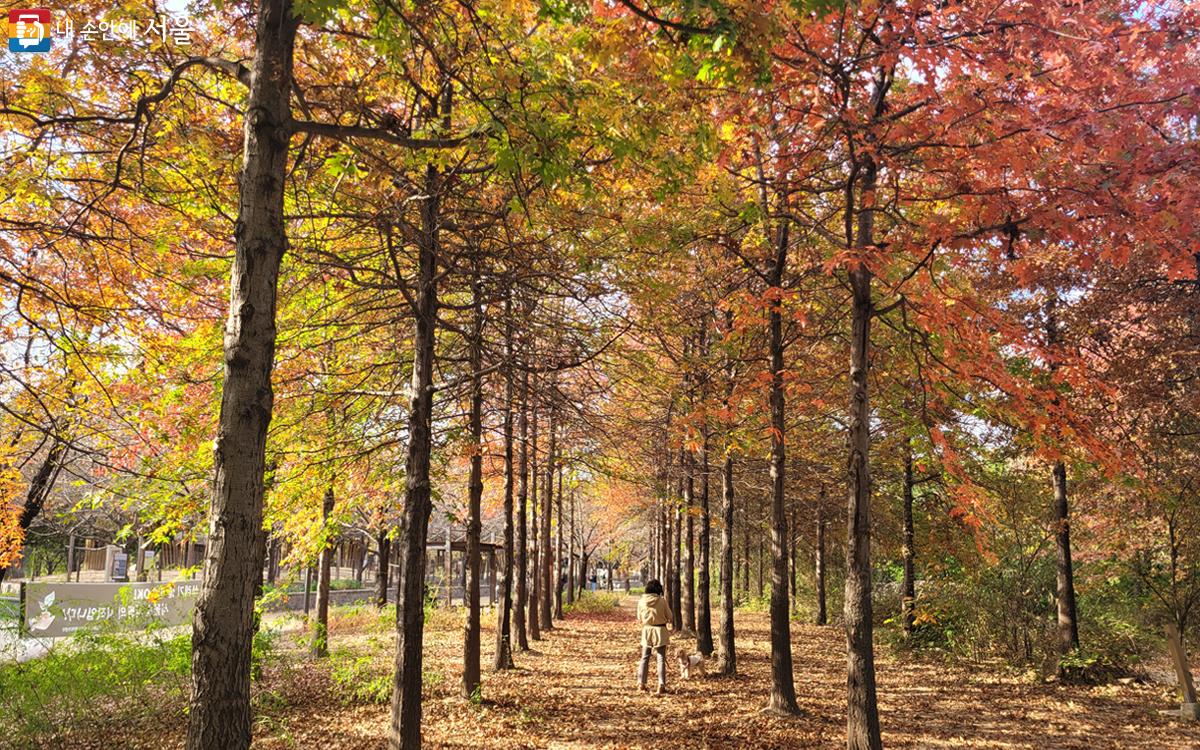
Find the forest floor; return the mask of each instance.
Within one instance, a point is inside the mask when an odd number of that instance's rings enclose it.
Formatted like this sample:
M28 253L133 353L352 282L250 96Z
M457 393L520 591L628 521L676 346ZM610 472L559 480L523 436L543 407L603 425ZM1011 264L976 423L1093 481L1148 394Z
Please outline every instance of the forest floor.
M756 612L737 615L738 677L679 682L677 665L668 663L670 694L661 697L634 692L638 651L632 597L613 610L570 614L528 652L516 653L517 670L499 673L490 670L495 636L489 625L483 630L483 701L469 702L460 697L461 619L456 613L435 611L426 632L424 740L427 747L454 748L835 748L845 746L845 661L841 629L793 623L793 652L800 717L783 719L759 711L767 699L770 666L767 616ZM885 648L877 648L877 679L885 748L1087 748L1200 748L1200 724L1187 725L1158 711L1178 704L1167 686L1119 683L1091 686L1044 683L1002 670L897 658ZM302 633L293 633L292 654L272 661L255 687L255 748L372 749L381 748L388 726L391 653L387 618L362 610L337 616L331 624L332 658L317 663L301 654ZM128 722L69 738L71 747L180 747L183 723L181 710L170 721L158 710L157 720ZM347 693L356 686L363 690L356 698Z

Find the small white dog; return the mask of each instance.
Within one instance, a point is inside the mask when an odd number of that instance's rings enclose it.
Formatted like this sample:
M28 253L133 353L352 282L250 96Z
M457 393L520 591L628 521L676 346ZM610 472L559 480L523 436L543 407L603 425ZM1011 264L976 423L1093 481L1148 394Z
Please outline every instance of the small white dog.
M679 665L681 678L685 679L702 678L706 677L706 669L705 667L706 659L703 654L698 652L689 654L684 648L680 647L677 651L676 657Z

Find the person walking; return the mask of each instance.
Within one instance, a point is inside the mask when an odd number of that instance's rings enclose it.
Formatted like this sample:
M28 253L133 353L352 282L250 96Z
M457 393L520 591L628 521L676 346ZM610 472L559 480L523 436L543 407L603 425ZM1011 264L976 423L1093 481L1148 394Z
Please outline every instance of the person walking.
M646 691L649 664L651 652L657 656L658 687L655 695L662 695L666 693L666 657L669 640L667 624L672 618L672 614L665 599L661 582L653 578L645 585L645 592L639 600L637 608L637 620L641 628L641 657L638 672L638 691Z

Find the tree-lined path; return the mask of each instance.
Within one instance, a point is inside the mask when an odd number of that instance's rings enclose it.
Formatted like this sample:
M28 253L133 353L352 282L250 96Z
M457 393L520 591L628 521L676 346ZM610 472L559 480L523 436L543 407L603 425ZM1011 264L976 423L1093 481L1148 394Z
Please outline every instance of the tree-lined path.
M399 750L462 739L480 715L521 722L536 744L636 743L834 743L856 750L939 742L995 747L1175 739L1176 722L1195 711L1185 652L1200 636L1200 5L1172 0L776 0L195 0L121 4L84 0L68 9L11 10L0 95L0 613L26 637L81 631L36 661L0 660L0 722L28 745L163 706L170 737L137 720L113 745L155 739L195 750L241 750L317 729L288 715L300 710ZM678 630L728 678L654 704L626 703L624 624L594 614L585 587L637 587L658 578ZM1138 699L1134 682L1160 670L1169 646L1182 690ZM269 614L301 596L306 617L274 635ZM97 589L80 583L80 567L105 580ZM1175 719L1146 712L1186 703Z

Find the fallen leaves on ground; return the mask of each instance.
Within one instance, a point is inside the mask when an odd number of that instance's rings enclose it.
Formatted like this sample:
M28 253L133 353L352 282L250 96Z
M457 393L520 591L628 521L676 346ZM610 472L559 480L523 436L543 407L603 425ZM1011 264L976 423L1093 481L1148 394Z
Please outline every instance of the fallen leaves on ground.
M458 616L443 612L431 619L426 638L425 745L438 748L837 748L845 745L845 651L841 629L793 623L793 652L800 717L783 718L763 713L770 677L768 620L764 614L737 614L738 677L679 682L677 666L669 662L670 695L660 697L634 691L638 633L633 624L633 599L614 612L570 615L526 652L515 653L516 671L491 671L495 632L485 626L483 637L483 701L475 705L460 696L461 633ZM1003 671L897 658L881 649L877 656L877 679L885 748L962 748L1006 750L1021 748L1154 750L1200 748L1200 728L1158 713L1176 701L1165 687L1134 684L1083 686L1031 682ZM387 704L351 704L340 698L326 662L315 662L297 653L270 668L256 688L255 748L310 748L352 750L382 747L390 719ZM375 656L381 665L391 663L390 644L363 632L362 619L334 623L330 643ZM182 719L140 729L150 734L124 738L121 746L182 746Z

